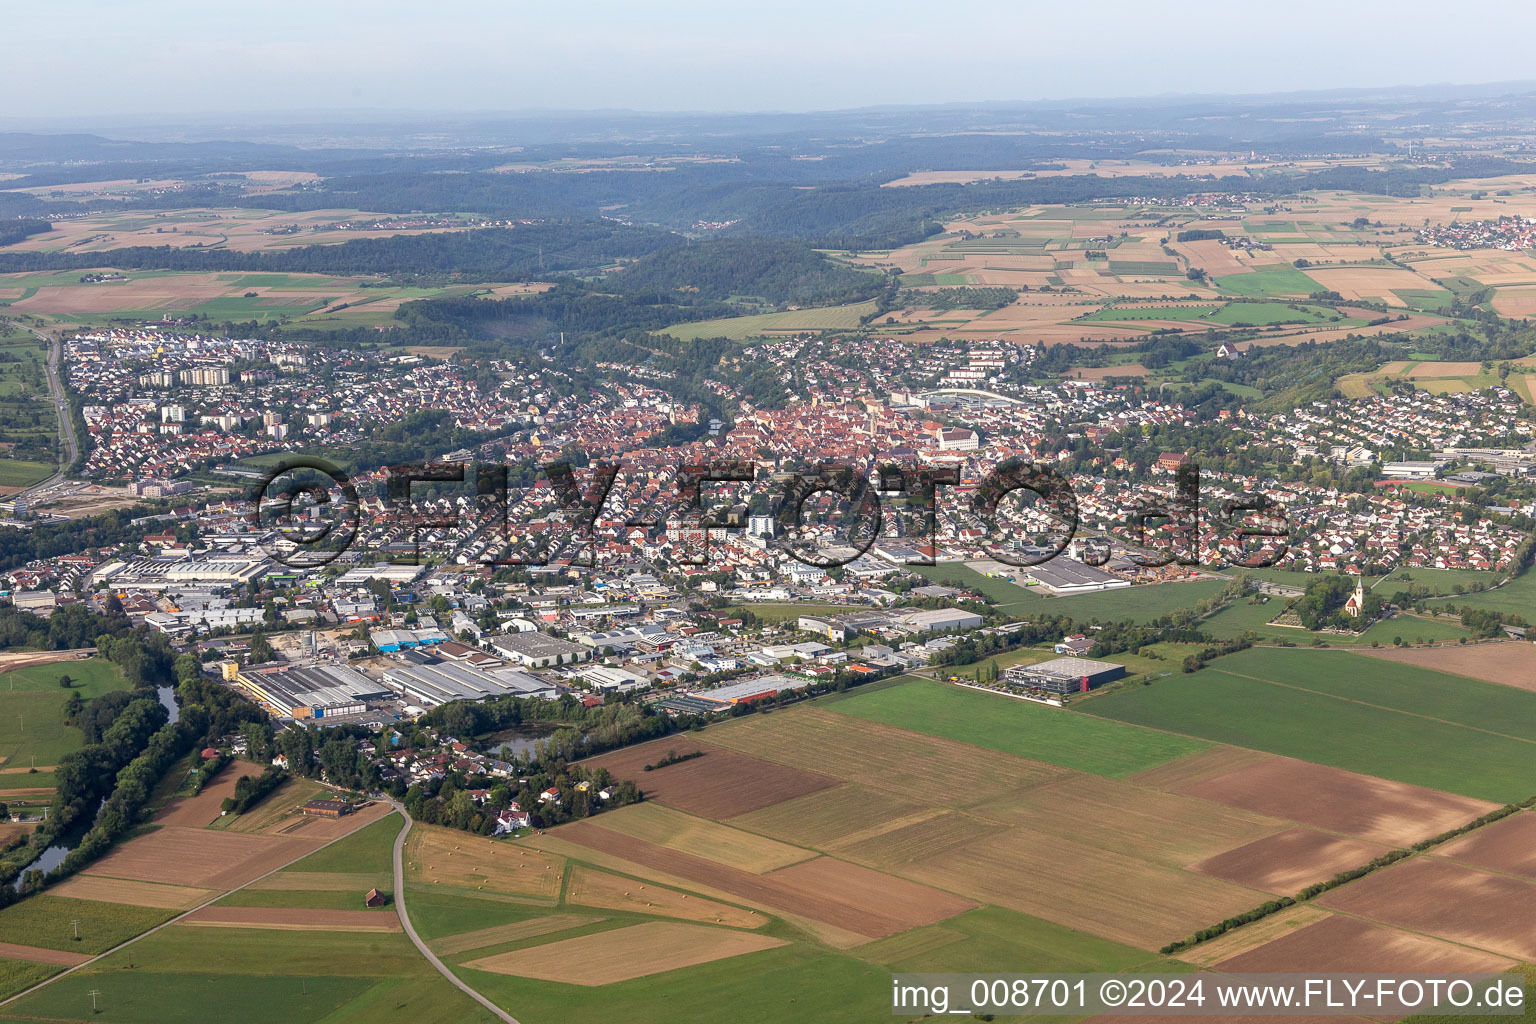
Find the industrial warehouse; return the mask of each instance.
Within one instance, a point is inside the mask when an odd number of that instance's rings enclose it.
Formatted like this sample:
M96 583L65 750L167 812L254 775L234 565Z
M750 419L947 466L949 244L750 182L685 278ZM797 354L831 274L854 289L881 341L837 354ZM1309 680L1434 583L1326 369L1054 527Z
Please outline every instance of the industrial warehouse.
M240 671L236 677L241 686L278 715L295 719L323 718L364 713L367 701L388 699L394 696L390 690L359 672L345 665L319 665L312 667L294 667Z
M557 694L556 687L518 669L502 668L485 671L452 662L430 661L424 659L390 667L384 674L385 685L408 702L427 709L455 700L481 701L503 696L554 698Z
M1058 694L1082 692L1123 677L1126 670L1122 665L1074 657L1062 657L1032 665L1018 665L1006 669L1000 678L1005 684L1026 689L1036 689Z

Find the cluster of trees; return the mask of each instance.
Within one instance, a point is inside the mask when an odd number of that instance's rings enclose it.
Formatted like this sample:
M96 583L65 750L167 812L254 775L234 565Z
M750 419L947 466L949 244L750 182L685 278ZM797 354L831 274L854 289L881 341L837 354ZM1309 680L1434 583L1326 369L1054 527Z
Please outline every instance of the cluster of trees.
M288 772L274 766L269 766L258 776L243 775L237 780L233 795L222 800L221 811L241 815L260 802L288 777Z
M437 782L413 785L403 793L402 803L413 818L427 824L445 825L485 836L494 832L496 813L514 805L529 813L532 827L546 828L640 801L642 795L634 782L627 780L615 784L606 769L574 765L558 759L540 765L514 783L495 782L483 806L477 805L455 775ZM543 802L539 796L551 787L559 790L559 798ZM609 788L610 799L602 800L598 793Z
M554 701L508 696L482 702L452 702L433 709L420 719L420 724L436 727L442 734L464 740L515 727L528 721L565 725L543 742L536 760L575 759L673 733L693 724L688 715L676 719L645 706L611 702L589 709L569 693Z
M0 859L0 893L9 891L8 885L35 857L61 837L68 836L90 823L102 801L113 793L118 773L148 748L150 738L168 722L168 713L152 690L143 689L113 701L114 714L85 746L61 757L55 773L55 791L46 820L38 826L26 845L14 849ZM29 887L41 884L41 877L29 877Z
M1326 628L1352 629L1379 616L1383 605L1382 599L1373 593L1367 592L1358 618L1344 615L1343 607L1355 590L1356 582L1352 577L1337 575L1319 575L1307 583L1304 593L1288 606L1298 617L1305 628L1314 631Z
M751 297L772 305L819 305L860 301L874 297L887 284L883 275L830 261L803 243L782 239L756 239L725 237L692 242L684 246L671 246L640 259L607 276L604 286L636 294L669 295L675 293L707 301L729 301L739 297Z
M1203 668L1211 661L1219 657L1246 649L1252 645L1252 634L1246 634L1240 637L1227 640L1217 645L1209 646L1194 654L1186 657L1182 664L1182 672L1193 673Z
M1525 618L1517 614L1470 606L1464 606L1461 610L1461 625L1471 631L1474 637L1487 638L1499 636L1505 625L1517 627L1528 627L1529 623Z
M1226 237L1224 231L1220 229L1189 229L1178 232L1175 240L1182 242L1223 239Z
M31 219L15 219L11 220L0 220L0 247L20 242L33 235L53 230L51 223L45 220Z

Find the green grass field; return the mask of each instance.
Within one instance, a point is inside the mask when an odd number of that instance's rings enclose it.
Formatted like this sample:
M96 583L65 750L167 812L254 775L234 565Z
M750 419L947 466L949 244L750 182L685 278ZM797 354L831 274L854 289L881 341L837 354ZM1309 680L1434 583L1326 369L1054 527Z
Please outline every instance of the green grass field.
M1109 263L1110 273L1119 276L1172 276L1180 274L1179 264L1173 261L1133 260L1128 261L1111 259Z
M90 954L100 953L174 916L177 911L49 895L45 893L28 897L0 911L0 934L4 940L32 946ZM73 940L75 920L79 922L80 942Z
M42 989L6 1010L22 1016L69 1020L92 1019L90 992L95 989L102 1019L137 1024L195 1024L230 1019L275 1024L322 1021L333 1024L405 1020L418 1024L466 1024L483 1018L473 1003L438 976L402 934L338 933L171 926Z
M849 611L848 606L826 604L802 603L763 602L734 605L721 609L721 613L728 617L737 616L744 612L752 612L761 622L773 623L792 622L802 615L816 615L842 613Z
M403 823L398 813L393 813L296 862L285 870L304 872L376 872L388 874L392 871L391 855L393 842Z
M1124 306L1108 307L1080 318L1084 321L1186 320L1197 321L1212 316L1221 306L1214 305L1168 306Z
M18 459L0 458L0 486L11 487L28 487L49 477L57 469L56 464Z
M1251 604L1246 600L1236 601L1204 620L1200 627L1216 638L1234 638L1250 631L1265 640L1307 646L1317 639L1333 647L1392 646L1397 637L1407 643L1434 642L1453 642L1471 634L1452 619L1433 620L1407 615L1375 623L1357 636L1309 632L1305 629L1268 625L1269 621L1284 611L1286 599L1272 595L1267 603Z
M854 696L828 706L837 712L1099 775L1122 778L1205 748L1201 742L1150 730L1129 729L1062 709L1047 707L1004 696L921 679L914 679L904 684Z
M89 699L115 689L126 688L126 683L117 667L104 659L92 658L85 661L28 666L0 674L0 756L8 766L50 768L65 754L83 745L82 733L64 723L62 708L71 690ZM46 785L31 774L0 776L18 787ZM70 691L60 688L57 680L66 673L75 682Z
M875 302L869 301L854 304L753 315L671 325L659 332L684 340L720 337L742 340L771 331L851 329L857 326L861 317L875 311ZM935 275L936 279L960 275Z
M1536 694L1342 652L1268 649L1249 650L1219 660L1203 671L1166 677L1149 686L1130 687L1082 702L1083 713L1284 755L1359 772L1499 802L1514 802L1536 794Z
M1223 291L1238 295L1257 297L1281 295L1307 296L1322 289L1320 285L1301 271L1293 267L1283 266L1244 273L1225 275L1214 279L1214 283Z
M1460 608L1467 606L1522 615L1529 621L1536 622L1536 572L1529 571L1502 586L1475 594L1455 595L1427 602L1435 606ZM1409 570L1415 575L1423 570Z
M927 567L915 566L911 568L933 582L951 581L988 597L1001 611L1021 615L1047 607L1051 612L1070 615L1083 622L1093 620L1147 622L1214 595L1227 583L1223 580L1199 580L1134 586L1097 593L1053 598L1038 587L1022 586L1003 579L988 577L959 562L947 562ZM1040 605L1041 601L1050 602L1048 606Z
M1227 584L1224 580L1198 580L1140 585L1098 593L1052 598L1051 610L1070 615L1081 622L1092 620L1146 623L1215 595Z
M0 999L7 998L36 984L64 969L62 966L15 960L0 960Z
M1241 302L1227 304L1207 319L1213 322L1229 326L1241 323L1259 326L1286 324L1328 324L1335 313L1325 307L1298 305L1294 308L1291 304L1276 302ZM1341 318L1337 324L1356 327L1367 322L1360 318Z

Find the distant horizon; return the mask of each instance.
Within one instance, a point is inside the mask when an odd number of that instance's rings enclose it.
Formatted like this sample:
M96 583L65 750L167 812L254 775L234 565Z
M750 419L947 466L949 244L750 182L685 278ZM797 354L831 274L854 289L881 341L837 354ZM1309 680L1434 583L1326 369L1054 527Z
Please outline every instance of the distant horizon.
M450 118L472 123L495 123L499 121L556 121L562 119L618 120L637 119L821 117L856 114L941 112L1140 105L1151 107L1199 102L1240 106L1245 102L1295 102L1389 94L1395 91L1460 98L1536 94L1536 79L1503 79L1484 82L1433 82L1249 92L1167 92L1136 95L1086 95L1028 98L957 100L928 103L890 103L831 108L673 109L622 107L429 108L344 107L276 108L236 111L198 110L108 114L0 115L0 134L63 135L143 128L208 127L216 123L227 133L242 128L272 128L289 124L350 126L406 124L426 118Z
M1296 0L1282 13L1238 7L1209 20L1130 0L1103 0L1086 19L1080 10L983 0L958 14L907 0L836 5L787 0L770 10L741 10L694 0L660 0L645 7L595 0L578 21L556 11L467 0L444 12L394 0L379 0L365 11L336 5L270 0L258 22L241 11L178 0L148 0L132 5L76 0L66 16L56 8L28 7L7 13L12 38L23 44L0 72L9 123L30 120L223 118L384 110L399 116L626 111L635 114L803 114L907 107L1288 94L1293 92L1424 88L1391 83L1423 77L1475 87L1497 84L1506 66L1484 53L1489 25L1511 40L1536 34L1536 7L1510 0L1475 0L1451 23L1425 1L1335 3Z

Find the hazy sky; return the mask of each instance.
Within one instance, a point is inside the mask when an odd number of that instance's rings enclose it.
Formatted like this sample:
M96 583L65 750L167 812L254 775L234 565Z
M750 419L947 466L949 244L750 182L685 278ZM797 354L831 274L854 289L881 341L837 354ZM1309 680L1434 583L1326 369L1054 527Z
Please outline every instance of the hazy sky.
M902 0L783 0L770 4L685 0L546 2L459 0L273 0L237 5L208 0L57 0L42 4L8 4L0 18L11 44L0 66L0 118L344 109L504 111L535 108L673 110L813 110L873 105L1206 92L1244 93L1313 88L1485 82L1535 77L1517 54L1536 29L1536 3L1434 0L1163 3L1152 0L909 2Z

